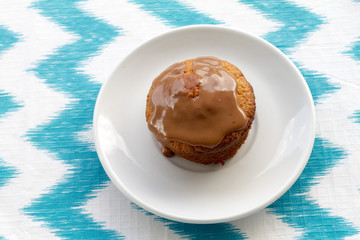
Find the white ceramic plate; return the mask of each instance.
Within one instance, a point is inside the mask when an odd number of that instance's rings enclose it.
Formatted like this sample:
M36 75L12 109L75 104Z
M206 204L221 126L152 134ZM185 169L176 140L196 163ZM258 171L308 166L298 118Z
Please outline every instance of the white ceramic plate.
M313 101L307 85L301 74L295 66L285 55L272 45L259 37L233 29L216 26L192 26L177 29L160 35L139 46L122 61L102 87L97 100L94 116L94 127L96 148L102 164L108 175L121 192L125 194L129 199L145 209L160 216L178 221L196 223L212 223L228 221L247 216L271 204L289 189L299 176L306 164L312 150L314 138L314 110ZM168 159L162 155L158 144L148 129L145 120L145 106L147 93L154 78L173 63L200 56L213 56L230 62L240 69L254 88L257 106L255 120L245 143L234 157L226 162L225 166L217 165L204 165L193 163L178 157Z

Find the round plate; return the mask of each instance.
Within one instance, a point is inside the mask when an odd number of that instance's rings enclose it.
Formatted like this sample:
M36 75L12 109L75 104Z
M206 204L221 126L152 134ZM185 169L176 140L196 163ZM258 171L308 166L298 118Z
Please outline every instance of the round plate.
M314 109L312 97L305 81L298 69L282 52L266 41L251 34L228 28L216 26L191 26L173 30L151 39L134 50L121 62L103 86L98 97L94 114L94 127L96 148L102 164L109 177L122 193L141 207L160 216L178 221L194 223L212 223L228 221L246 216L266 207L286 192L299 176L306 164L312 150L314 139ZM254 88L257 106L255 119L248 138L237 154L224 165L201 165L177 157L167 158L162 155L158 144L148 129L145 119L145 106L147 94L154 78L169 66L174 63L200 56L213 56L230 62L239 68Z

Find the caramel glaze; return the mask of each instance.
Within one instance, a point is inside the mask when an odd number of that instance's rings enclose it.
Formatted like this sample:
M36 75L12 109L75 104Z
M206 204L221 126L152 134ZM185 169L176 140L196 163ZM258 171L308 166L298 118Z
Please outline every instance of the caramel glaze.
M177 63L169 67L154 80L152 86L153 91L150 97L150 102L154 108L154 113L148 122L148 126L159 142L164 143L168 141L177 141L196 146L214 147L220 143L227 133L244 128L247 124L248 119L244 112L237 104L236 92L237 84L235 79L223 68L219 59L212 57L202 57L194 59L191 70L187 70L185 63ZM169 149L163 147L162 150L164 155L169 157L173 155Z

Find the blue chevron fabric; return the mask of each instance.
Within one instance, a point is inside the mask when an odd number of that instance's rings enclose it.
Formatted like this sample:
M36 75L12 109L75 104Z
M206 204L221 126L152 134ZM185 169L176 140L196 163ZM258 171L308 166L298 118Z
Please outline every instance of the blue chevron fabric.
M360 2L355 0L322 0L318 1L298 0L233 0L211 1L171 0L30 0L0 1L0 239L222 239L360 239L360 40ZM155 215L130 202L111 182L102 167L96 153L92 133L92 118L95 101L101 86L120 60L140 43L161 32L175 28L195 24L223 25L259 35L280 49L292 60L302 73L310 89L315 103L316 119L316 139L308 164L295 184L279 199L262 211L243 219L217 224L192 224L173 221Z
M3 118L12 111L16 111L20 106L14 100L12 96L0 89L0 119ZM18 40L17 35L10 31L5 27L0 25L0 54L13 46ZM4 160L0 158L0 188L4 186L8 181L16 175L16 170L10 164L5 162Z

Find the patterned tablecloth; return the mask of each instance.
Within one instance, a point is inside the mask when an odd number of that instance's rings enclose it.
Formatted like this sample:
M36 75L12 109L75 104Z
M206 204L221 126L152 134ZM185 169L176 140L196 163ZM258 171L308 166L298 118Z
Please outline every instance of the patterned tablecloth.
M356 0L323 0L319 1L297 0L223 0L219 1L203 0L90 0L86 1L58 0L16 0L10 1L0 0L0 239L248 239L344 239L360 239L360 2ZM110 181L101 166L94 148L92 133L92 117L95 100L102 83L123 57L139 44L153 36L170 29L192 24L215 24L229 26L259 35L271 42L291 58L302 72L311 90L316 110L316 137L313 152L303 173L291 189L268 208L252 216L236 221L211 225L185 224L164 219L139 208L118 191Z

